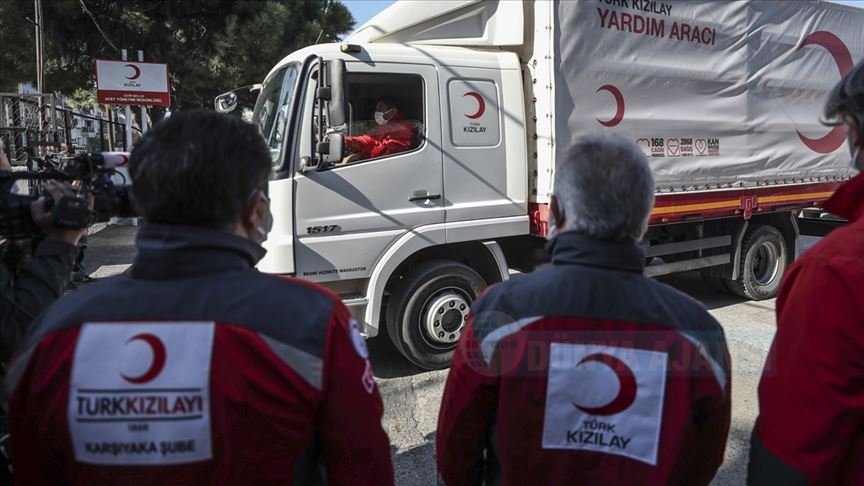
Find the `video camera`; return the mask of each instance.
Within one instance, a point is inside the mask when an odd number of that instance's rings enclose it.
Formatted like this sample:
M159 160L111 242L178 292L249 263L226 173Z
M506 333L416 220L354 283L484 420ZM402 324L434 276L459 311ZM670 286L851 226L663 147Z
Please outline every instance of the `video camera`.
M53 180L71 183L78 181L75 196L65 195L55 202L46 191L41 195L46 197L46 209L52 213L52 225L59 228L76 229L85 228L97 222L106 221L112 217L136 217L130 189L123 174L116 169L128 164L129 154L122 152L104 152L68 157L48 156L35 160L40 166L39 170L17 171L0 171L0 237L10 239L24 239L39 236L42 232L32 218L31 203L39 198L40 194L32 195L13 194L12 189L17 181L25 180L38 189L42 182ZM123 185L116 185L112 178L118 175L123 179ZM89 197L93 196L93 209L89 207Z

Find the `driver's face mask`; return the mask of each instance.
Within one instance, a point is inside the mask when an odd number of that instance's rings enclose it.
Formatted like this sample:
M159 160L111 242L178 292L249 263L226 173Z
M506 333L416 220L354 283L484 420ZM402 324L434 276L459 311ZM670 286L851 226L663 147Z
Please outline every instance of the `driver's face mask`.
M384 116L384 112L376 111L374 114L374 119L376 123L380 126L380 125L384 125L387 121Z
M386 124L388 120L387 121L386 115L392 111L393 111L392 107L391 109L383 111L377 110L374 113L374 119L376 123L380 126Z

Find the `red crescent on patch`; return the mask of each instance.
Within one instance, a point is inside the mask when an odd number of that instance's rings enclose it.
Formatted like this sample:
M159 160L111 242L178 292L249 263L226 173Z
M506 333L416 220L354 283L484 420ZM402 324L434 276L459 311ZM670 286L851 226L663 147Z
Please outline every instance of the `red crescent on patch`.
M830 53L838 68L841 78L851 71L854 65L851 54L847 46L835 35L826 31L816 31L806 37L799 49L809 45L818 45L824 48ZM846 127L842 125L837 125L829 133L819 139L812 139L803 135L800 131L795 130L801 141L809 148L815 152L825 154L830 153L838 149L846 139L847 131Z
M481 117L485 112L486 106L485 101L482 96L478 93L472 91L464 94L463 97L470 96L476 99L478 103L478 108L477 112L472 115L465 114L465 116L470 119L476 119Z
M602 91L606 91L613 95L615 99L617 107L616 114L609 120L605 120L596 119L600 124L606 127L613 127L618 125L623 120L625 109L625 104L623 95L619 89L613 85L608 84L600 87L595 93Z
M605 405L598 407L583 407L573 402L573 406L588 414L601 416L618 414L631 406L635 400L637 389L636 379L631 369L623 361L610 355L601 353L594 353L582 359L577 365L578 366L590 361L595 361L604 364L614 371L618 378L620 386L619 391L615 398Z
M147 333L143 333L132 337L125 343L127 344L133 341L139 340L144 342L149 345L153 353L153 358L150 367L141 375L137 377L129 377L125 375L120 375L127 381L134 384L142 384L153 380L160 374L164 367L166 359L166 351L163 343L157 336Z
M134 74L131 76L126 76L126 79L134 80L141 76L141 72L140 68L135 65L131 64L127 64L124 66L132 68L134 70Z

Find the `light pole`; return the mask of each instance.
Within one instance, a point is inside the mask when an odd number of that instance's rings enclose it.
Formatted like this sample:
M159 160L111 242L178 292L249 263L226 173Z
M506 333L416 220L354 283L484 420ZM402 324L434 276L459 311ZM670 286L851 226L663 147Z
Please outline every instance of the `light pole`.
M36 78L38 97L38 123L40 135L44 128L43 117L43 99L44 79L43 72L44 64L43 41L43 33L42 0L34 0L35 33L36 49Z
M43 52L44 48L43 39L43 31L42 0L34 0L35 31L36 49L36 73L37 91L41 94L43 93L44 85L44 77L43 73L44 63L44 56Z

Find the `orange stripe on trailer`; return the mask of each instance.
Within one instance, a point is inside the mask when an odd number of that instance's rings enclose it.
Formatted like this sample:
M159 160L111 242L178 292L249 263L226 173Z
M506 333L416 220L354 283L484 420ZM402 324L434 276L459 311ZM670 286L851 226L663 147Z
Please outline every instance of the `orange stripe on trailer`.
M731 200L716 202L684 205L668 206L655 208L652 212L652 216L659 215L682 212L714 209L735 208L740 208L741 204L740 198L735 200Z
M834 192L821 192L817 193L797 194L775 196L765 196L757 197L757 201L760 203L788 202L793 201L806 201L822 199L826 199L832 196Z

